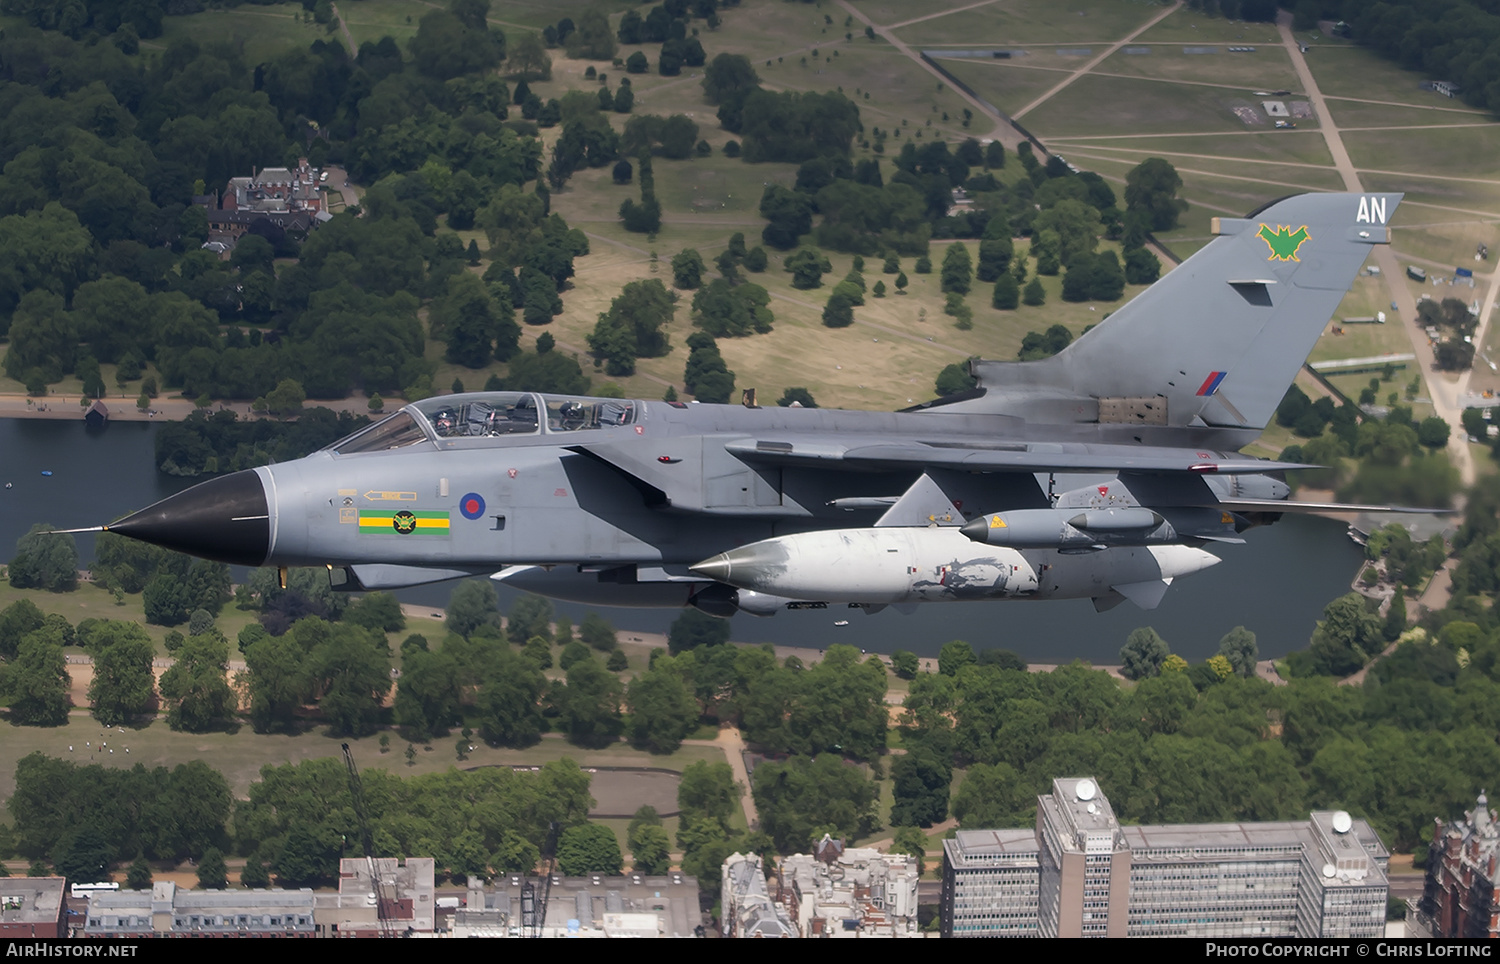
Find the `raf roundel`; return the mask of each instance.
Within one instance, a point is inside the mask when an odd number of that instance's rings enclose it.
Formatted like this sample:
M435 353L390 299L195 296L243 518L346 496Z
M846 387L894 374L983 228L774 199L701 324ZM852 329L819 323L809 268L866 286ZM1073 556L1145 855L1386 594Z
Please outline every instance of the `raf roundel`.
M468 520L478 520L483 516L485 509L485 502L481 495L471 492L462 497L459 504L462 515Z

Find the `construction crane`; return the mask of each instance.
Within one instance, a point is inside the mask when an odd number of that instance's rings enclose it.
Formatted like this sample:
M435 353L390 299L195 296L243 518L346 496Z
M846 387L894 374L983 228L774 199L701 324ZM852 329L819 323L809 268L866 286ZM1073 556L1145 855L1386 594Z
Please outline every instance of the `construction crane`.
M373 837L361 781L349 744L342 743L342 750L346 767L348 783L359 829L362 853L365 859L372 886L375 890L377 919L381 937L398 937L395 923L389 916L396 906L395 896L378 871L374 855Z
M550 888L556 861L555 855L561 826L556 822L551 822L541 858L544 864L541 888L539 892L528 878L521 889L521 932L523 937L534 938L541 937L546 916L546 910L550 894Z

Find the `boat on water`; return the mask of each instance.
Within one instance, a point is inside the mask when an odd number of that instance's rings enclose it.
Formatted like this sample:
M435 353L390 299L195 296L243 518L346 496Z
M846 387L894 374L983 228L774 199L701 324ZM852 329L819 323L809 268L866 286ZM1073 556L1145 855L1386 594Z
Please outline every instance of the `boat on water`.
M850 624L848 620L839 620L834 623L835 627L846 627Z

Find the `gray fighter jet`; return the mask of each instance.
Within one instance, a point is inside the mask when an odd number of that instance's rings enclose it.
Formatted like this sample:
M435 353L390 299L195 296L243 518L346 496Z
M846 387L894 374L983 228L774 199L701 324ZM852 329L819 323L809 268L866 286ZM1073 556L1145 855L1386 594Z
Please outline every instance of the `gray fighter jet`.
M336 587L385 590L483 573L525 590L601 606L696 607L719 616L846 604L867 609L957 600L1091 598L1101 611L1126 599L1151 609L1174 579L1219 562L1203 546L1242 542L1242 532L1289 512L1337 508L1289 502L1283 465L1236 454L1259 435L1375 243L1385 243L1400 194L1322 194L1285 198L1241 219L1214 219L1214 241L1055 357L1037 362L974 362L977 388L896 413L654 402L502 392L470 393L422 400L306 458L212 479L107 526L107 530L210 559L251 566L327 566Z

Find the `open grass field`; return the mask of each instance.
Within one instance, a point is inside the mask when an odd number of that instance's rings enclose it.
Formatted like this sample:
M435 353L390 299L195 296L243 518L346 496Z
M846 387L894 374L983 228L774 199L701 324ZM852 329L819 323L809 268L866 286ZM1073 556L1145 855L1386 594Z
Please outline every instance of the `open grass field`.
M1420 107L1465 107L1462 102L1420 88L1420 83L1428 78L1400 68L1370 51L1355 46L1337 47L1318 46L1309 52L1306 61L1321 92L1327 97L1344 97L1390 102Z
M1493 159L1500 150L1500 123L1482 127L1445 128L1346 132L1343 139L1353 161L1358 167L1384 171L1409 172L1421 176L1467 177L1492 184L1500 184L1494 172Z
M1014 113L1065 79L1069 73L1067 69L1033 57L1012 60L986 60L971 58L942 58L942 66L973 89L980 97L1004 112Z
M1260 48L1253 53L1231 53L1224 51L1214 55L1186 54L1179 47L1157 46L1148 54L1131 54L1122 50L1108 57L1094 72L1100 74L1143 77L1165 82L1219 86L1238 89L1249 96L1259 90L1298 89L1297 76L1286 50L1281 46Z
M970 43L982 37L987 43L1022 44L1064 44L1070 46L1104 45L1120 40L1162 10L1158 4L1123 0L1102 3L1077 0L1008 0L1001 2L977 6L941 17L928 18L899 29L896 34L905 42L912 45ZM913 17L918 4L911 4Z
M1460 126L1470 124L1490 125L1494 121L1484 113L1465 108L1445 108L1434 106L1405 106L1371 101L1329 97L1326 102L1336 124L1342 129L1347 130L1365 127L1380 128L1406 126L1420 127L1443 126Z
M227 41L242 52L247 63L253 65L269 59L290 48L308 46L315 40L337 38L337 33L330 34L326 27L313 22L300 3L282 3L266 6L250 5L183 16L164 17L162 37L141 44L143 48L159 47L163 49L176 40L189 38L202 45Z
M1144 32L1133 42L1158 44L1225 44L1274 45L1280 43L1280 37L1274 25L1227 20L1219 17L1209 17L1184 5Z
M173 731L160 721L141 729L107 729L77 710L66 727L6 727L6 739L0 743L0 798L8 798L14 790L15 763L33 751L81 764L95 763L125 769L140 763L148 767L171 766L198 758L222 772L235 795L244 799L263 766L275 766L340 755L340 744L348 741L361 770L384 769L402 777L442 771L454 766L468 769L486 766L538 766L558 758L571 758L581 766L623 766L660 767L679 771L695 761L722 762L724 753L715 746L686 745L673 755L655 756L619 743L603 750L583 750L549 735L535 746L521 750L493 749L478 741L466 761L457 760L455 750L457 734L420 746L412 766L406 765L403 740L394 735L388 752L382 753L376 736L353 740L324 736L320 729L294 736L254 734L247 725L235 733L192 734ZM618 812L624 800L599 800L606 812Z
M1077 136L1132 135L1148 130L1158 133L1236 132L1259 129L1247 126L1230 110L1235 107L1257 107L1254 99L1247 94L1212 87L1162 84L1147 80L1090 76L1079 79L1027 115L1026 125L1043 138Z

